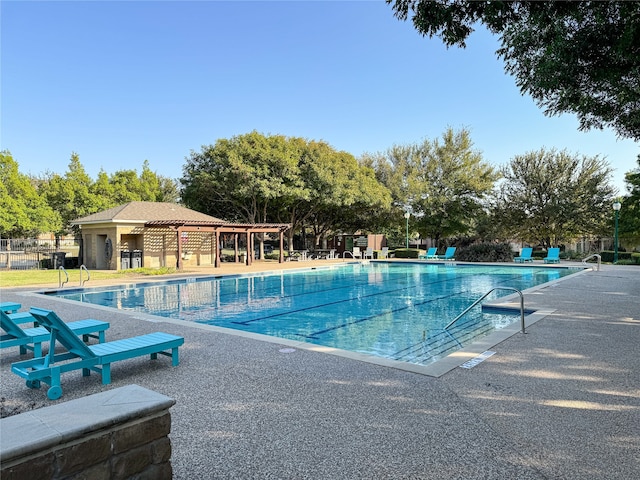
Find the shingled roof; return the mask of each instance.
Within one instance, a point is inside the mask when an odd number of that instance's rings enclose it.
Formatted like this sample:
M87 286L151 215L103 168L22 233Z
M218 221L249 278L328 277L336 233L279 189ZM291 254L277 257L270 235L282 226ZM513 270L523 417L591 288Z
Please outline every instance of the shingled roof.
M160 221L165 222L196 222L219 223L226 223L225 221L187 208L174 203L160 202L154 202L134 201L106 210L73 220L71 223L75 225L81 225L101 223L139 223L143 224Z

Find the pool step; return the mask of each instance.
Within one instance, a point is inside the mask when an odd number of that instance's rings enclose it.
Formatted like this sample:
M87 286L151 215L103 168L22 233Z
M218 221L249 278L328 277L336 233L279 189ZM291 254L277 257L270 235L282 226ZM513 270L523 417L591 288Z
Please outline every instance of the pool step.
M473 342L479 337L486 335L495 329L490 314L478 313L474 315L470 313L467 317L462 319L452 328L447 331L441 330L426 338L411 348L398 353L393 359L420 364L428 364L438 360L447 355L456 351ZM518 318L515 314L514 321Z

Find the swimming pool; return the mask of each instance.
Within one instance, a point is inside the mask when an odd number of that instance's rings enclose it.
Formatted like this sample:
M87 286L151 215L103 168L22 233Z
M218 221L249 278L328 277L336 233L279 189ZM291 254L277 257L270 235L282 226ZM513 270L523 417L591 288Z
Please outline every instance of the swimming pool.
M156 283L137 284L118 287L65 290L45 293L66 299L182 320L294 340L421 365L429 364L493 331L504 327L519 319L519 312L496 311L479 307L473 309L448 330L443 329L449 322L476 300L493 288L502 286L524 290L574 273L582 269L520 266L490 266L429 264L422 262L358 262L324 267L258 274L192 278ZM496 291L488 299L510 294L505 291Z

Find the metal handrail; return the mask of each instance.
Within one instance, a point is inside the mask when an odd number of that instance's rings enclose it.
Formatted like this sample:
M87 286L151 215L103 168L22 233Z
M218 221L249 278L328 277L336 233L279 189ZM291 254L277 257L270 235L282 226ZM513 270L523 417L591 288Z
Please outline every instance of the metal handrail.
M601 255L599 254L593 254L589 256L582 259L582 264L585 266L589 266L586 261L592 258L597 257L597 269L595 269L597 271L601 270L600 269L601 261ZM592 266L592 270L594 270L594 268Z
M86 282L90 280L90 273L84 264L83 263L80 267L80 287L82 287L85 281L83 281L82 277L82 273L83 269L85 272L86 270L87 276Z
M444 330L448 329L457 321L494 291L497 290L508 290L513 291L518 293L520 297L521 328L522 334L526 333L525 329L524 308L524 297L521 291L515 288L511 287L495 287L489 291L477 300L454 319L445 326Z
M67 272L64 267L65 266L60 266L58 270L59 270L59 288L62 288L66 282L67 284L69 280L68 272L67 274ZM63 283L62 280L61 273L64 272L66 279Z

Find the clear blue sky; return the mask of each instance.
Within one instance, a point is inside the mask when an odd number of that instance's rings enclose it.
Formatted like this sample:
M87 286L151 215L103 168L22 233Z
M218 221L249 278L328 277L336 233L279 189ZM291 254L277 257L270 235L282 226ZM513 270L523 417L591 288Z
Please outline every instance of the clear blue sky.
M521 96L512 77L506 75L495 53L498 39L481 30L472 35L466 49L446 49L439 39L422 38L409 22L398 21L385 1L248 2L92 1L6 1L1 1L1 149L10 150L22 173L65 172L72 152L77 152L88 173L94 178L102 167L108 174L123 169L141 170L145 158L158 174L178 179L189 151L250 131L322 140L357 157L366 152L381 152L395 144L408 144L438 137L449 127L469 129L476 149L482 152L485 160L499 167L514 156L544 147L564 149L577 154L605 156L614 169L614 184L624 193L624 173L635 167L640 147L636 141L617 140L613 130L579 133L574 115L547 118L529 97Z

